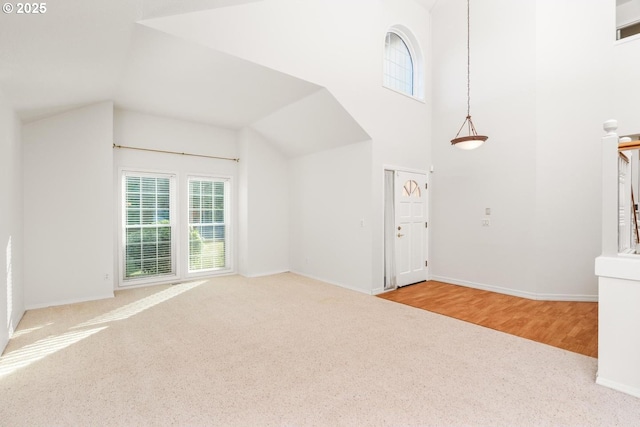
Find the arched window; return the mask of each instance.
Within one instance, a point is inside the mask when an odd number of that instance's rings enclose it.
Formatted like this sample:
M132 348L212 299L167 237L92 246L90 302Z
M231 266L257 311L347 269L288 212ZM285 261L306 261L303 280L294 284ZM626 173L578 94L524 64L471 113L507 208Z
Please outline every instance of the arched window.
M421 196L421 191L417 182L413 180L409 180L407 181L406 181L403 187L402 193L403 197L413 197L420 198Z
M394 27L387 32L385 39L384 60L384 86L410 96L422 99L422 86L421 82L422 72L422 59L419 51L414 48L417 44L409 31L400 27Z

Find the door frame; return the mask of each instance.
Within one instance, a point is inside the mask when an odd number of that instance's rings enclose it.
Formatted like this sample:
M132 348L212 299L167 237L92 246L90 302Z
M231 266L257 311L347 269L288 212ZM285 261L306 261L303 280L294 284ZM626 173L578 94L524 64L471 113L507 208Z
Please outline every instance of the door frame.
M387 292L384 289L384 271L386 247L385 244L385 218L384 216L386 199L385 190L385 171L394 171L394 177L396 172L404 172L424 175L428 187L425 195L427 204L426 221L429 222L431 215L430 190L432 190L432 186L430 178L430 171L422 169L411 168L395 165L383 164L380 176L381 200L380 207L382 214L382 222L380 232L381 242L382 242L380 255L382 262L382 266L380 270L380 282L382 285L378 293ZM425 253L427 260L429 259L430 247L430 236L431 226L430 223L426 230L425 239ZM431 275L430 264L427 268L427 275L426 279L430 281Z

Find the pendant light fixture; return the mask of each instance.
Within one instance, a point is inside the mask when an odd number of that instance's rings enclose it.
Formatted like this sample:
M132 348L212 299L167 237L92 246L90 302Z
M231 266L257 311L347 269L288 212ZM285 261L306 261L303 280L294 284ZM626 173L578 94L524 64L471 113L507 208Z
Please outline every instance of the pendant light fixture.
M451 140L451 144L461 149L468 150L474 149L482 145L488 138L487 136L479 135L478 134L472 121L470 113L470 0L467 0L467 115L455 138ZM460 134L466 126L467 131L467 135L460 136Z

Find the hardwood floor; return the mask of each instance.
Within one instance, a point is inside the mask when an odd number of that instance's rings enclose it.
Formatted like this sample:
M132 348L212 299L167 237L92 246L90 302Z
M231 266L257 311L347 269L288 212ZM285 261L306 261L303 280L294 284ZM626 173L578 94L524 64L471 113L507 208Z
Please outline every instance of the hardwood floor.
M405 287L379 295L379 297L455 318L588 356L597 357L598 304L589 302L572 302L538 301L433 281L429 281Z

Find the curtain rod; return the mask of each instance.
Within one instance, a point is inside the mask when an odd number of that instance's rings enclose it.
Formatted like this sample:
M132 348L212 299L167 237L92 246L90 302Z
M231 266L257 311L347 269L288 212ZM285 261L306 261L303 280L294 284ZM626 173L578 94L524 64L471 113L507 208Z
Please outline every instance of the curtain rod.
M171 151L152 149L136 147L120 145L114 143L113 148L127 149L143 151L152 152L190 156L207 158L232 161L239 162L240 158L233 158L221 157L206 155L188 153Z

